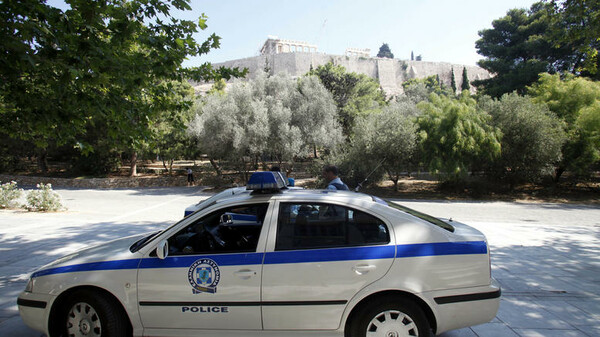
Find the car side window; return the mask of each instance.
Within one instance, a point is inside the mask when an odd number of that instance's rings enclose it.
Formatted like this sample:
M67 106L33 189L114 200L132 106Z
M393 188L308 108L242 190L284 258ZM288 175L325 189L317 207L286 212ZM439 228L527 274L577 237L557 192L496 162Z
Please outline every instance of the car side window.
M169 255L181 255L242 252L255 252L261 230L268 207L268 203L263 204L249 204L223 208L206 215L187 226L168 239L169 247Z
M281 203L279 209L276 250L290 250L356 246L386 244L390 242L388 229L383 221L367 213L338 205L318 203Z

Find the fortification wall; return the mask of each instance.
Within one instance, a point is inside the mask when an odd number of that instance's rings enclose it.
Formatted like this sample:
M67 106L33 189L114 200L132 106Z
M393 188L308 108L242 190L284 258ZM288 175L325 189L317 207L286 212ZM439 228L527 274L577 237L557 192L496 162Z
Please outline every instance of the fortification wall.
M263 55L213 64L214 67L230 67L249 68L249 78L254 78L258 72L267 69L273 74L283 72L295 77L305 75L311 67L315 68L331 61L335 64L344 66L348 71L364 74L379 81L387 95L397 95L403 92L402 83L413 78L423 78L437 74L443 84L450 86L452 69L454 69L455 79L458 91L462 85L462 76L463 68L467 69L469 81L491 78L491 74L485 69L475 66L469 66L440 62L408 61L396 59L374 58L368 58L352 56L328 55L329 54L296 52L297 53L286 53ZM197 85L197 90L203 91L203 88L211 88L206 85ZM471 87L473 93L476 89Z

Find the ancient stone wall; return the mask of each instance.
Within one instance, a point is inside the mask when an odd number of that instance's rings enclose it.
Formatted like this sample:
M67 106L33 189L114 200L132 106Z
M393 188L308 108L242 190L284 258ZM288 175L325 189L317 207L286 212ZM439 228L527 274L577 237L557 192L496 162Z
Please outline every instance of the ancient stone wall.
M332 61L337 65L341 65L351 72L361 73L378 80L381 86L388 95L397 95L402 93L402 83L408 79L417 78L423 78L437 74L444 85L451 86L451 72L454 68L455 80L459 91L462 84L462 77L463 67L466 67L468 76L470 81L490 78L491 74L484 69L476 66L469 66L439 62L411 61L395 59L373 58L350 56L331 55L319 53L311 53L297 52L295 53L284 53L263 55L213 64L214 67L230 67L249 68L249 78L255 77L258 72L267 69L273 74L282 72L286 72L292 76L301 76L307 73L311 67L315 68ZM198 84L196 90L201 91L207 91L211 86L206 84L202 85ZM471 87L471 91L475 93L475 88Z

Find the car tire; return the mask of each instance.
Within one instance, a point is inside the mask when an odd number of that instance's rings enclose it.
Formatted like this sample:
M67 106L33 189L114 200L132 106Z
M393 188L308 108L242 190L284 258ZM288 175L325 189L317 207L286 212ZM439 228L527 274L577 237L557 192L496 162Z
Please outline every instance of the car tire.
M128 325L123 311L113 299L109 297L96 294L90 291L78 291L70 295L63 308L61 318L61 324L62 336L84 337L126 337Z
M397 297L396 298L385 300L385 302L373 301L365 306L358 312L350 326L350 337L404 337L408 336L431 337L431 329L427 319L421 308L413 302L405 298Z

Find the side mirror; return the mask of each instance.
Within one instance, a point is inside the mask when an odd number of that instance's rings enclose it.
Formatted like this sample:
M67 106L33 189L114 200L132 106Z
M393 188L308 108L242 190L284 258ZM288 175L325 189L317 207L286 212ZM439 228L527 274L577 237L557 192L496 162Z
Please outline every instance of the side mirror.
M167 240L162 240L158 245L156 249L156 253L158 258L162 260L164 260L168 255L169 249Z
M220 223L222 224L229 225L233 224L233 216L230 214L226 214L228 213L221 215L220 219Z

